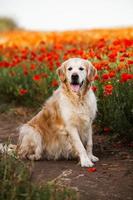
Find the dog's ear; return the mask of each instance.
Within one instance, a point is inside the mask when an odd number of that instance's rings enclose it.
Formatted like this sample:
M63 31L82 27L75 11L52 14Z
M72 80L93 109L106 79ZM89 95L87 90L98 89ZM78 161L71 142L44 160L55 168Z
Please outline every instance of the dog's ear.
M97 75L97 71L95 67L93 66L91 62L87 61L88 65L87 63L87 78L89 82L93 81L96 75Z
M62 82L64 82L66 78L65 73L65 63L64 63L58 68L56 69L58 70L56 70L59 77Z

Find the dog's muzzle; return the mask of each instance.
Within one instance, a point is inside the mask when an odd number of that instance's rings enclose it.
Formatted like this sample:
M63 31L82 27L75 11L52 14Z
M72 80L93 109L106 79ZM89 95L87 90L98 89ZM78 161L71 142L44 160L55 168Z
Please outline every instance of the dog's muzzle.
M73 75L72 73L71 80L72 80L72 84L79 84L79 75L75 73Z
M78 92L83 84L83 80L82 83L79 83L79 75L77 73L73 73L75 74L72 74L71 79L71 88L74 92Z

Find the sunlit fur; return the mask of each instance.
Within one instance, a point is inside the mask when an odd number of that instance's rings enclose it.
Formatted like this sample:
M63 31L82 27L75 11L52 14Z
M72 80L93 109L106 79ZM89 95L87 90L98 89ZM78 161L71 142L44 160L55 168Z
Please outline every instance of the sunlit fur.
M61 67L57 70L60 80L60 86L54 93L46 102L41 111L34 117L20 128L18 150L19 157L26 158L33 160L37 160L45 158L49 159L70 158L79 158L82 167L88 167L93 166L92 160L97 162L98 158L92 155L92 122L95 117L97 109L95 96L91 88L91 83L94 78L96 74L96 70L89 61L83 59L77 58L73 58L64 62ZM70 75L68 71L67 71L70 64L73 68L73 72L78 73L80 77L80 81L83 81L83 85L77 93L73 92L70 85ZM84 73L78 70L79 66L84 67Z

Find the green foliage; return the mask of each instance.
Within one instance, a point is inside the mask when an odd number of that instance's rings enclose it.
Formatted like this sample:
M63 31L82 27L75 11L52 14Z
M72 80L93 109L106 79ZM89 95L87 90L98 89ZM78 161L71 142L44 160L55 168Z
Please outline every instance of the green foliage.
M53 200L51 199L60 200L76 200L76 192L71 189L69 189L65 187L59 188L60 187L52 184L48 184L40 186L37 185L31 181L31 166L27 164L27 165L21 161L14 158L5 154L4 154L0 156L0 199L3 200Z
M114 90L112 95L108 96L103 96L101 99L99 95L98 102L98 111L97 123L98 123L100 127L102 132L103 132L105 127L110 131L106 131L110 134L108 135L112 135L114 134L120 138L124 138L127 140L131 142L133 139L133 94L133 90L130 88L133 88L133 85L131 81L128 82L123 84L121 84L117 85Z
M28 69L30 65L29 63L25 63L27 67L25 72L29 74L24 74L24 70L22 66L18 65L17 67L11 68L2 68L0 71L0 99L1 103L5 102L10 103L15 102L16 105L33 106L37 106L42 104L46 98L48 98L52 93L54 89L54 88L49 85L51 85L51 81L55 78L57 78L57 75L49 70L46 66L42 64L42 67L38 69L37 67L35 71L31 71ZM48 74L49 78L41 78L40 80L34 81L33 79L34 75L39 74L44 74L42 73ZM23 93L21 96L20 91L22 89L26 89L27 93L23 95Z
M7 31L12 30L16 28L17 28L17 26L14 20L10 18L6 17L1 17L0 20L0 31Z
M97 43L93 46L93 50L90 51L82 49L82 45L78 47L80 49L73 48L73 45L65 44L63 50L63 46L49 45L42 42L36 49L12 47L8 48L1 47L0 68L0 103L5 104L11 104L38 107L47 99L58 86L56 70L58 66L60 66L63 60L70 57L82 57L82 55L88 58L97 69L98 73L98 76L94 83L96 95L98 100L98 112L97 123L100 127L99 132L104 132L105 129L110 135L115 135L130 141L133 139L133 88L133 66L132 41L124 39L114 41L108 40L102 44L102 48L100 51L97 47ZM101 40L100 45L101 47Z
M102 133L105 132L105 133L113 136L114 134L116 138L123 139L124 139L129 142L133 141L133 83L132 79L122 79L122 74L128 74L128 73L132 74L132 70L133 68L127 69L124 68L117 72L117 73L113 78L105 79L104 81L103 74L108 73L106 70L99 71L98 74L99 72L100 82L99 80L95 82L95 86L96 85L98 89L96 93L96 94L98 101L98 110L97 123L99 126ZM104 91L104 87L108 84L112 86L112 90L109 94L105 92ZM110 64L112 69L113 70L118 68L120 64L119 59L116 60L118 61L114 64Z

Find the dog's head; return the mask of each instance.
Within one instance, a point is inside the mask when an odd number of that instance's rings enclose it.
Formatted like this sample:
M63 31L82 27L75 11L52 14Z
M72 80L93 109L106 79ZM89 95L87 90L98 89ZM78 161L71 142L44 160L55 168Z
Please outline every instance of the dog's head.
M86 85L93 81L95 76L97 72L93 65L92 65L90 61L84 59L78 58L73 58L66 60L57 70L60 80L65 84L66 82L69 86L69 89L73 92L77 93L81 91Z

